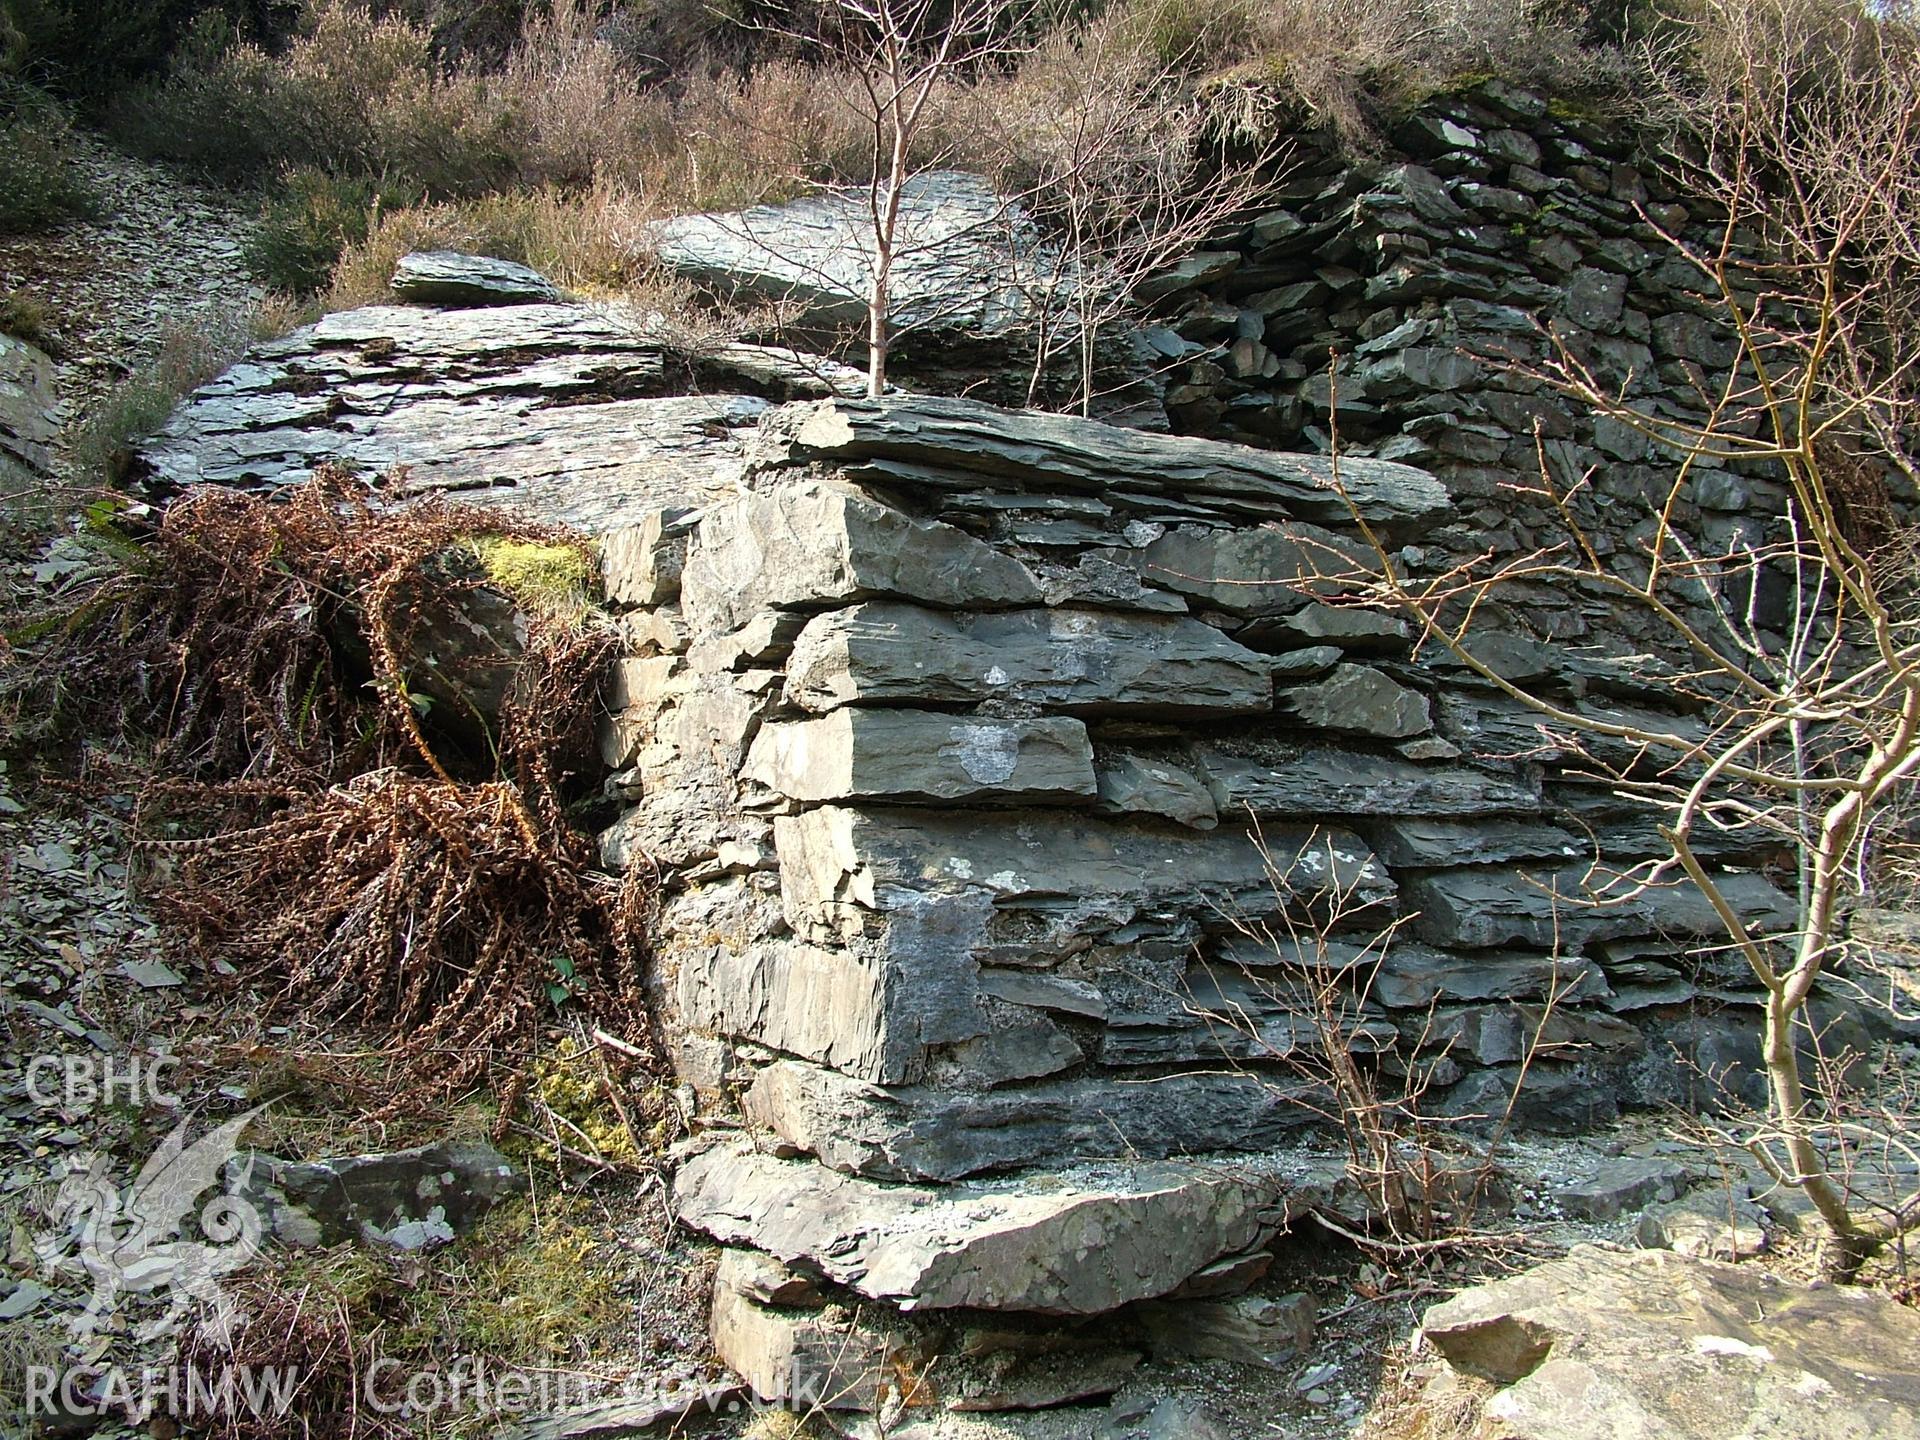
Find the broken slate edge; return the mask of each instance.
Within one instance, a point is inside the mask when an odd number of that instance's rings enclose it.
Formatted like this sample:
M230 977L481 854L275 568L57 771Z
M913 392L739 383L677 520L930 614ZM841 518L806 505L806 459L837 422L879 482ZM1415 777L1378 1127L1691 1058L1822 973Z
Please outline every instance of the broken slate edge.
M561 292L541 273L518 262L451 251L412 252L400 258L390 285L395 295L404 300L431 305L458 306L510 305L558 301Z

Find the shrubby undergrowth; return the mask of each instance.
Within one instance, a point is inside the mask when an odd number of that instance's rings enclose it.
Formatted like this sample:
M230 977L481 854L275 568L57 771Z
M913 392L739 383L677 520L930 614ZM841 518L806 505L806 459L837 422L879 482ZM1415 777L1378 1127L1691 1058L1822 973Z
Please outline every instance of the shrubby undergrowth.
M313 292L331 255L366 242L399 207L434 206L437 227L496 228L487 197L533 190L575 205L572 228L590 251L653 215L785 199L816 184L870 179L874 134L861 117L858 79L807 38L821 23L805 7L609 6L563 0L508 22L491 6L457 22L446 6L418 5L372 13L362 0L318 0L292 43L275 52L211 11L195 23L164 78L133 87L113 105L110 125L124 145L226 182L273 185L253 263L268 284ZM1068 18L1011 46L1002 63L943 83L924 134L929 155L990 171L1020 168L986 146L1022 132L1018 110L1049 103L1087 73L1124 72L1144 52L1162 68L1284 94L1289 120L1319 118L1364 145L1380 111L1467 72L1497 67L1564 88L1618 89L1625 73L1618 51L1589 45L1539 0L1126 0ZM600 260L566 258L559 265L598 278Z
M52 101L35 89L16 82L0 81L0 235L43 231L69 220L95 218L104 211L100 195L79 167L69 125Z
M589 795L600 682L615 637L590 604L598 564L578 535L502 512L396 497L327 467L273 499L215 486L187 491L143 532L106 500L90 511L80 537L102 558L26 611L0 616L10 647L0 656L0 739L28 746L78 731L141 758L139 837L148 902L196 952L227 958L234 979L285 1023L351 1023L371 1033L398 1063L407 1085L393 1109L458 1094L499 1067L503 1126L528 1079L524 1064L557 1006L572 1007L643 1052L647 1037L639 995L649 878L640 868L617 880L600 875L571 807ZM472 602L491 615L504 594L525 620L454 653L433 638ZM498 692L490 713L472 707Z

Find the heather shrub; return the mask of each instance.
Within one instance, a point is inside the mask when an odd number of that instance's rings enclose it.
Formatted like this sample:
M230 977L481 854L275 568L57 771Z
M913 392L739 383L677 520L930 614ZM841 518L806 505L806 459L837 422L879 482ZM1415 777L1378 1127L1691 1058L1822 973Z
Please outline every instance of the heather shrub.
M109 120L113 133L134 152L184 165L220 180L247 183L286 167L309 166L337 174L373 175L387 172L439 193L468 193L510 180L514 172L506 146L512 121L478 80L442 75L425 32L399 18L377 19L349 0L328 0L314 13L310 28L279 57L251 44L232 43L231 33L212 23L199 24L165 81L136 88L117 104Z
M571 291L603 295L623 293L645 270L638 233L648 214L635 197L605 181L582 194L550 188L486 196L470 200L380 211L365 238L347 248L335 268L323 303L328 311L389 300L389 284L397 259L413 250L454 249L527 263Z
M289 173L264 205L259 223L247 244L245 257L250 271L267 286L292 293L309 293L325 287L341 251L364 240L380 206L403 205L416 197L376 185L371 179L337 176L306 167Z
M70 220L96 217L102 213L102 198L79 165L69 126L50 103L24 87L10 86L0 94L0 234L29 233L48 229Z
M0 0L0 56L6 70L54 93L91 114L125 87L161 74L180 45L201 20L216 22L232 32L267 43L281 38L294 9L280 0Z

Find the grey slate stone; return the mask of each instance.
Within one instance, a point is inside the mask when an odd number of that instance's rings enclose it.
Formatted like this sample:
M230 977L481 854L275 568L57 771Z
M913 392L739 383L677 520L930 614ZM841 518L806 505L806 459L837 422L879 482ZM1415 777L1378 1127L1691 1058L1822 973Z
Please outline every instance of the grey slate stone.
M1147 582L1188 597L1198 605L1244 616L1268 615L1299 609L1315 593L1336 591L1374 569L1369 553L1353 541L1316 526L1296 522L1241 529L1176 527L1131 557Z
M691 544L681 574L682 609L695 629L715 633L736 628L769 607L816 608L873 595L898 596L940 606L993 608L1039 602L1041 589L1027 567L949 525L912 518L845 487L804 480L707 508Z
M451 306L489 306L552 302L560 298L557 288L536 270L518 262L451 251L412 252L399 259L390 287L400 299L423 304Z
M792 799L807 802L872 798L1024 803L1092 800L1096 790L1092 751L1082 722L1064 718L1018 720L913 710L844 707L818 719L766 724L755 738L742 774Z
M484 1141L452 1141L397 1151L300 1162L259 1155L227 1162L236 1193L259 1209L267 1229L283 1243L296 1246L356 1242L408 1251L435 1248L472 1228L495 1204L526 1189L526 1176Z
M1066 1177L1022 1175L936 1187L888 1185L839 1173L813 1162L778 1159L743 1147L715 1147L684 1165L674 1183L678 1218L730 1245L753 1245L786 1263L908 1312L961 1308L1091 1316L1168 1292L1219 1257L1248 1249L1274 1230L1283 1188L1278 1180L1236 1174L1231 1167L1176 1163L1087 1166Z
M1435 867L1489 863L1518 859L1580 859L1592 854L1592 844L1584 837L1547 823L1515 820L1481 821L1418 817L1401 817L1382 822L1373 833L1377 851L1392 866Z
M322 462L373 473L408 467L405 493L444 493L464 503L504 505L594 532L640 522L664 506L698 504L738 483L741 432L766 410L766 401L739 395L660 396L660 344L619 311L565 303L443 310L394 305L339 312L251 350L243 360L192 394L140 452L141 477L164 492L201 482L267 489L305 479Z
M1769 1249L1765 1212L1749 1198L1744 1180L1731 1187L1710 1183L1668 1203L1650 1205L1641 1215L1635 1232L1643 1248L1670 1250L1680 1255L1733 1262L1749 1259Z
M1920 1435L1920 1383L1910 1359L1920 1340L1920 1317L1883 1294L1857 1287L1804 1285L1750 1265L1733 1266L1657 1250L1617 1251L1582 1244L1566 1256L1515 1276L1476 1286L1426 1311L1421 1335L1456 1372L1492 1383L1500 1432L1517 1440L1611 1440L1625 1434L1657 1435L1675 1440L1723 1440L1730 1435L1766 1435L1771 1440L1911 1440ZM1458 1391L1447 1409L1459 1421Z
M649 511L635 524L615 527L602 536L600 548L603 585L608 600L619 606L659 606L678 597L688 538L699 512L677 507Z
M1608 985L1598 966L1583 956L1514 956L1502 953L1463 955L1434 950L1397 937L1387 947L1365 991L1372 1001L1388 1008L1426 1010L1437 1001L1473 1001L1544 998L1551 994L1568 1003L1604 996Z
M1356 664L1341 663L1324 680L1281 687L1274 698L1277 712L1303 725L1326 730L1395 739L1422 734L1432 728L1427 696L1401 685L1375 669Z
M878 400L832 400L784 406L768 414L755 443L750 467L755 474L818 463L834 466L856 481L916 489L975 488L984 482L1002 488L1097 494L1117 508L1158 511L1169 500L1192 505L1200 512L1265 521L1303 520L1326 525L1349 525L1355 510L1375 525L1391 530L1439 520L1451 507L1445 489L1426 473L1393 463L1353 458L1340 466L1345 496L1333 484L1333 465L1322 457L1280 454L1217 441L1147 434L1064 415L1002 410L969 400L914 396Z
M1618 903L1596 904L1593 886L1598 882L1585 865L1532 870L1497 868L1434 871L1407 880L1406 904L1420 912L1413 931L1433 943L1470 948L1508 944L1579 946L1593 940L1656 932L1690 937L1723 934L1719 919L1703 895L1689 881L1662 887ZM1723 893L1749 928L1761 933L1785 929L1794 923L1795 910L1788 898L1763 877L1749 872L1720 876Z
M1563 1213L1575 1219L1605 1222L1658 1201L1675 1199L1687 1186L1687 1169L1676 1161L1626 1156L1605 1160L1593 1173L1554 1190L1553 1199Z
M806 710L825 711L849 703L1022 701L1087 714L1128 710L1165 716L1263 712L1271 705L1271 682L1264 659L1195 620L1083 610L1030 610L991 614L945 614L898 603L870 602L815 618L797 640L787 674L786 699Z
M1536 813L1539 807L1538 791L1525 780L1465 767L1421 764L1396 758L1323 747L1303 748L1278 745L1247 754L1232 754L1219 747L1202 747L1197 755L1222 815L1328 817L1505 815Z
M1178 766L1129 754L1109 752L1096 754L1094 765L1098 801L1096 808L1105 813L1156 815L1196 829L1211 830L1218 824L1218 813L1212 795L1198 778Z
M903 1080L916 1074L921 1048L918 1035L901 1036L890 1011L885 983L877 968L845 948L813 946L789 939L771 940L736 951L720 944L697 947L682 954L675 983L680 1023L691 1028L749 1039L771 1048L827 1064L856 1077L878 1081ZM944 1031L943 1039L963 1039L984 1029L983 1019Z
M891 1392L897 1375L922 1364L922 1338L898 1317L872 1309L855 1315L842 1311L791 1310L763 1305L732 1283L733 1270L724 1258L714 1286L708 1324L716 1353L762 1400L801 1410L872 1410Z
M1098 1075L973 1094L900 1087L883 1089L796 1061L780 1061L763 1068L742 1100L746 1117L836 1170L881 1179L946 1182L981 1173L1027 1166L1073 1163L1104 1155L1150 1158L1269 1148L1319 1123L1312 1107L1327 1104L1325 1094L1305 1084L1262 1074L1211 1071L1158 1077L1146 1084Z
M1143 1327L1156 1358L1216 1360L1280 1369L1310 1351L1316 1331L1316 1305L1309 1294L1297 1293L1277 1297L1249 1296L1225 1300L1163 1301L1143 1302L1131 1314Z
M1040 972L1005 969L982 969L979 975L979 993L1014 1004L1095 1019L1105 1020L1108 1006L1099 988L1087 982Z
M1104 820L1061 811L1013 811L989 826L964 813L888 807L825 806L775 820L783 896L790 924L854 934L875 913L910 920L942 896L967 903L954 912L1007 919L1017 909L1101 904L1107 924L1124 924L1124 916L1180 908L1196 915L1273 916L1284 908L1308 909L1336 886L1355 909L1391 898L1394 884L1363 843L1348 831L1329 827L1269 826L1260 838L1266 854L1244 830L1223 828L1207 832ZM977 952L985 947L989 935L944 927L941 933Z
M993 336L1030 325L1038 316L1032 287L1061 266L1056 248L1042 240L1030 221L980 177L953 171L925 171L910 178L901 193L895 264L890 276L891 318L896 329ZM658 222L647 230L644 242L664 267L728 297L776 302L792 313L789 323L818 328L863 323L875 249L866 191L849 189L741 211L680 216Z
M1397 616L1354 606L1337 606L1316 602L1298 609L1292 614L1257 621L1238 632L1237 639L1263 649L1288 649L1331 644L1349 652L1379 654L1403 652L1411 641L1408 623Z
M0 333L0 481L31 494L41 478L51 470L53 445L61 428L57 414L58 388L54 361L39 349L8 334Z

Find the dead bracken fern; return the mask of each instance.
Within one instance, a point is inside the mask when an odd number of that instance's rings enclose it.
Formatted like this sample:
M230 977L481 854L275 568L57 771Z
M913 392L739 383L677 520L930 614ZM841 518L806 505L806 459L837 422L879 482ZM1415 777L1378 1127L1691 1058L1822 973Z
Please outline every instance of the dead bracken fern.
M157 910L195 943L227 957L251 983L281 987L268 1003L289 1016L323 1016L385 1035L432 1095L450 1093L479 1082L500 1061L502 1113L510 1113L525 1084L523 1062L556 994L577 998L614 1034L645 1034L639 982L647 889L636 874L620 880L591 873L576 837L541 820L508 780L467 785L387 767L323 789L286 792L281 807L258 824L191 841L155 843L177 860L176 878L153 897ZM199 787L216 806L229 799L220 786Z
M270 498L208 487L179 497L129 564L93 579L56 620L31 627L16 663L86 729L138 743L153 765L139 800L152 906L196 952L224 957L270 1016L298 1024L356 1026L393 1055L404 1105L447 1097L496 1074L504 1126L525 1086L524 1065L556 1003L583 1008L595 1025L650 1054L640 990L650 879L639 869L620 879L595 872L590 844L568 819L568 803L591 763L599 687L614 636L581 607L551 609L485 569L489 547L547 547L586 575L592 560L582 541L560 528L431 499L403 505L339 471L327 470Z

